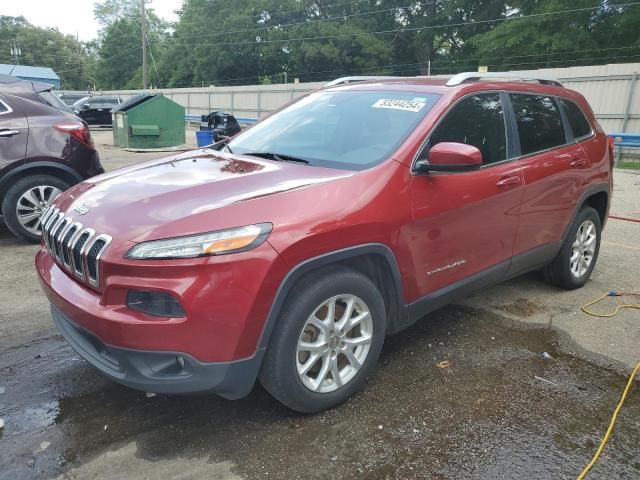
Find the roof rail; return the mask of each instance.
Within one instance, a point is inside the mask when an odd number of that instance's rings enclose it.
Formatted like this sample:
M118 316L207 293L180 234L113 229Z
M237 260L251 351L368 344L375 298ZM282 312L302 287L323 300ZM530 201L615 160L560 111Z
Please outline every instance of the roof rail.
M446 83L447 86L456 86L469 81L477 81L481 79L514 79L522 81L536 81L542 84L546 85L563 86L557 79L548 77L538 76L530 76L507 72L465 72L454 75Z
M409 77L393 76L349 76L347 77L342 77L334 80L326 84L325 87L330 87L340 85L344 85L355 82L378 80L404 79Z

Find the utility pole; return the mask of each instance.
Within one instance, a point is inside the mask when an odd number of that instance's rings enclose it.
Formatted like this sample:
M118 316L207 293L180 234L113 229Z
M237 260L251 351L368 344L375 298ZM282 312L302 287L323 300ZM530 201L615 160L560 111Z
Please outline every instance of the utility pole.
M142 65L143 87L145 89L147 89L147 70L146 47L146 23L145 4L145 0L140 0L141 4L141 13L142 19L141 23L142 37Z
M15 64L18 65L20 64L21 49L19 45L17 43L15 39L14 39L12 44L10 48L11 54L14 58L15 60Z

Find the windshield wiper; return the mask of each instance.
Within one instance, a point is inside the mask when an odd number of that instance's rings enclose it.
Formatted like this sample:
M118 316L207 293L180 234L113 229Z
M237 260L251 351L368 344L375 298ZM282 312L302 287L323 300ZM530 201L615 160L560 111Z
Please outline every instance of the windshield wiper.
M299 163L307 164L311 163L308 160L287 155L269 152L249 152L244 155L254 156L267 159L278 161L294 162Z

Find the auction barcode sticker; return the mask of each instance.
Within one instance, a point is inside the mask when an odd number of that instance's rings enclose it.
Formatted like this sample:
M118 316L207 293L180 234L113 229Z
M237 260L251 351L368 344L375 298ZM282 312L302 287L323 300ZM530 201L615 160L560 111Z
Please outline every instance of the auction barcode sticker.
M379 108L394 109L413 112L418 112L427 104L424 102L395 99L380 99L371 107L375 108Z

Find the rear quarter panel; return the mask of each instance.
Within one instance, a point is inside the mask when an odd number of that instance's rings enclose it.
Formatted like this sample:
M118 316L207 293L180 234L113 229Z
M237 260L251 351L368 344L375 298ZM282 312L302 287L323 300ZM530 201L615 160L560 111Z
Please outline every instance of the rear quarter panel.
M103 172L97 151L88 147L76 139L67 134L53 128L54 124L64 121L80 121L76 116L32 100L23 99L23 108L26 113L29 126L29 138L26 157L26 164L45 161L60 163L74 170L80 179L86 179Z

